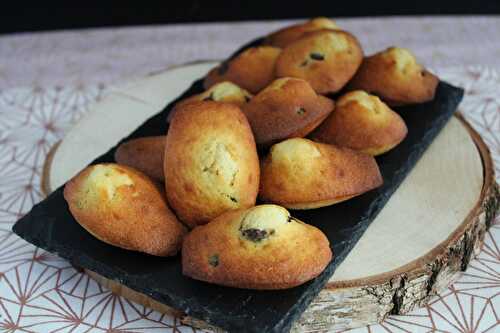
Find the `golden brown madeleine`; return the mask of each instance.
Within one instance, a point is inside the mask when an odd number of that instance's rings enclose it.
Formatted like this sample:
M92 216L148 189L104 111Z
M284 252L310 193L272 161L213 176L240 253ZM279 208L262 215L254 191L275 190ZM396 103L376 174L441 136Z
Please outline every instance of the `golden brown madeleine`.
M169 123L171 119L177 108L182 106L183 104L195 101L211 101L224 102L234 104L241 107L250 100L253 96L252 94L233 83L228 81L223 81L212 86L201 94L194 95L178 102L168 115L167 120Z
M122 248L146 253L158 256L168 256L175 255L180 248L186 229L169 209L160 189L145 175L134 169L116 164L96 164L86 168L67 183L64 189L64 197L68 204L71 212L80 225L95 237L104 242Z
M303 80L294 78L284 78L276 80L270 85L258 94L243 107L243 111L249 121L255 136L256 141L259 146L268 146L274 143L290 137L301 137L305 136L309 133L323 121L334 108L334 102L326 97L318 95L315 92L307 82Z
M121 144L114 153L115 161L119 164L129 166L145 174L155 180L160 182L164 182L163 163L166 136L153 136L134 139Z
M361 66L356 74L348 85L348 90L356 90L360 89L379 96L389 105L402 105L420 103L433 99L436 87L439 81L437 77L418 64L414 55L407 49L396 47L392 47L385 50L365 58Z
M311 134L311 138L317 141L330 144L334 144L363 152L374 156L385 153L399 144L405 137L407 133L407 128L405 122L397 113L392 110L376 96L370 95L363 91L357 90L344 95L337 100L335 111L331 113L323 123Z
M230 81L254 94L258 92L268 85L275 77L275 63L282 49L269 46L251 47L240 54L210 71L205 78L204 85L206 89L219 82L226 81Z
M293 25L279 30L271 34L266 38L265 43L272 46L283 48L295 41L304 35L305 33L318 30L327 29L335 30L339 28L334 21L324 17L318 17L310 20L304 23Z
M195 279L226 286L253 289L281 289L290 288L304 283L318 276L330 262L332 255L327 237L318 229L291 217L288 211L282 207L274 205L261 205L245 210L231 211L220 216L206 225L196 228L187 235L183 243L182 258L183 274Z
M261 174L260 196L264 201L271 202L293 209L311 209L330 205L350 198L375 188L382 184L382 178L375 160L372 156L349 149L326 144L318 143L302 138L293 138L272 146L269 154L262 163Z
M192 227L208 222L226 211L249 207L255 204L259 183L259 163L254 139L247 119L237 106L226 103L207 101L189 103L178 109L172 120L167 136L164 169L166 180L166 189L168 201L180 220Z
M336 30L321 30L308 33L283 49L276 63L276 75L279 77L294 77L303 79L308 81L316 92L320 94L334 93L340 90L353 76L363 60L363 52L357 39L348 32Z

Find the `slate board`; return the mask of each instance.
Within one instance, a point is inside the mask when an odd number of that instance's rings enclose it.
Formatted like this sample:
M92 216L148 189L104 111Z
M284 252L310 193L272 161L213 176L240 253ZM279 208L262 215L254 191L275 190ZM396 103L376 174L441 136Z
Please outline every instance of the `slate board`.
M299 287L280 291L255 291L221 287L190 279L182 275L180 256L172 258L160 258L125 250L105 244L89 234L74 220L63 197L62 186L36 206L13 226L13 231L21 237L37 246L54 253L80 267L86 268L144 294L171 307L184 311L188 315L233 332L286 332L328 281L335 269L347 255L399 185L455 111L463 96L463 90L441 81L433 101L418 105L396 108L405 121L409 129L407 138L391 152L376 158L385 183L382 187L340 204L313 210L301 211L292 211L292 215L321 229L328 236L335 257L319 277ZM167 130L166 116L176 101L203 91L202 80L197 80L185 93L159 113L148 120L121 142L138 137L164 135ZM91 163L112 162L116 146ZM246 48L261 43L261 38L242 47L235 54Z

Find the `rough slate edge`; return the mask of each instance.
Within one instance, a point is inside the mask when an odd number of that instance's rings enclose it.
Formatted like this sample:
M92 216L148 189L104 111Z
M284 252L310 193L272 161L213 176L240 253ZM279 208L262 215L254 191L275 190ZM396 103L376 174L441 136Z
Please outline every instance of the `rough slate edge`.
M224 328L260 332L279 332L288 331L293 323L301 314L329 279L337 265L343 260L354 246L368 226L390 197L438 133L455 110L463 95L463 91L445 83L441 83L439 88L447 91L444 101L440 101L441 105L438 109L442 108L448 110L434 121L432 129L426 133L420 144L415 146L409 158L398 169L392 181L394 187L390 192L386 191L384 196L380 196L372 203L362 219L358 223L355 228L350 230L351 236L342 252L336 251L336 256L323 273L316 279L310 282L296 303L279 321L266 324L262 322L256 323L251 327L242 323L231 322L226 320L222 313L217 316L213 314L209 315L208 310L201 307L197 309L189 308L190 304L185 302L177 297L175 300L166 295L159 294L152 291L144 293L157 300L183 310L188 314ZM23 232L23 223L29 225L29 220L38 218L37 209L30 215L20 220L13 228L16 233L27 240L49 251L58 252L58 247L48 245L39 239L33 229L41 229L41 223L32 225L31 235ZM96 262L85 254L79 253L80 257L73 263L97 272L106 277L112 276L116 280L116 272L100 263ZM179 99L193 94L202 90L202 83L200 79L194 83ZM167 127L157 127L146 126L149 135L159 135L164 134ZM130 278L126 285L133 289L140 291L144 289L136 279ZM92 163L113 161L112 156L113 147L106 155L97 159ZM71 249L60 247L65 253L61 256L69 259L75 259ZM137 129L128 137L121 141L125 141L133 137L142 136ZM154 119L161 120L164 115L159 114L147 121ZM242 49L261 42L257 40L246 45ZM93 262L93 265L82 265L82 262ZM140 131L144 131L143 125Z

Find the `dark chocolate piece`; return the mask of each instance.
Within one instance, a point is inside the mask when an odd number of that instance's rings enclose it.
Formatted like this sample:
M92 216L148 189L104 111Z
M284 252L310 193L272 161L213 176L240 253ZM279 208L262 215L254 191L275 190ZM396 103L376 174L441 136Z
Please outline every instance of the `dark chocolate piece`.
M313 52L314 53L310 53L310 58L317 61L323 61L325 59L324 55L319 53Z
M216 267L219 265L219 258L218 254L214 254L209 257L208 261L211 266Z
M249 229L246 229L241 231L243 237L253 242L257 243L269 237L269 235L273 234L274 232L269 233L265 230L253 228Z

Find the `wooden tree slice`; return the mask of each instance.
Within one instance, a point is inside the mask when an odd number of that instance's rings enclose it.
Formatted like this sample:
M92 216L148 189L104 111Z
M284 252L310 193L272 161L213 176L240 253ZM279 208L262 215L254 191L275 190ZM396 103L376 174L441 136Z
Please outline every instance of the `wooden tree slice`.
M498 186L495 182L493 165L488 149L480 137L460 116L452 118L364 234L358 243L337 270L328 283L294 326L292 331L303 332L355 327L380 321L389 314L403 314L424 303L433 295L447 287L466 268L471 256L479 251L486 231L498 210L500 198ZM42 179L43 189L48 193L62 184L97 156L103 153L178 95L196 79L204 75L215 63L201 63L178 68L137 80L124 87L115 88L83 118L51 152L47 158ZM180 316L185 323L198 327L218 331L218 329L181 313L115 282L104 278L93 272L87 271L92 277L118 294L162 312ZM108 130L96 134L104 122ZM117 122L109 119L123 119Z

